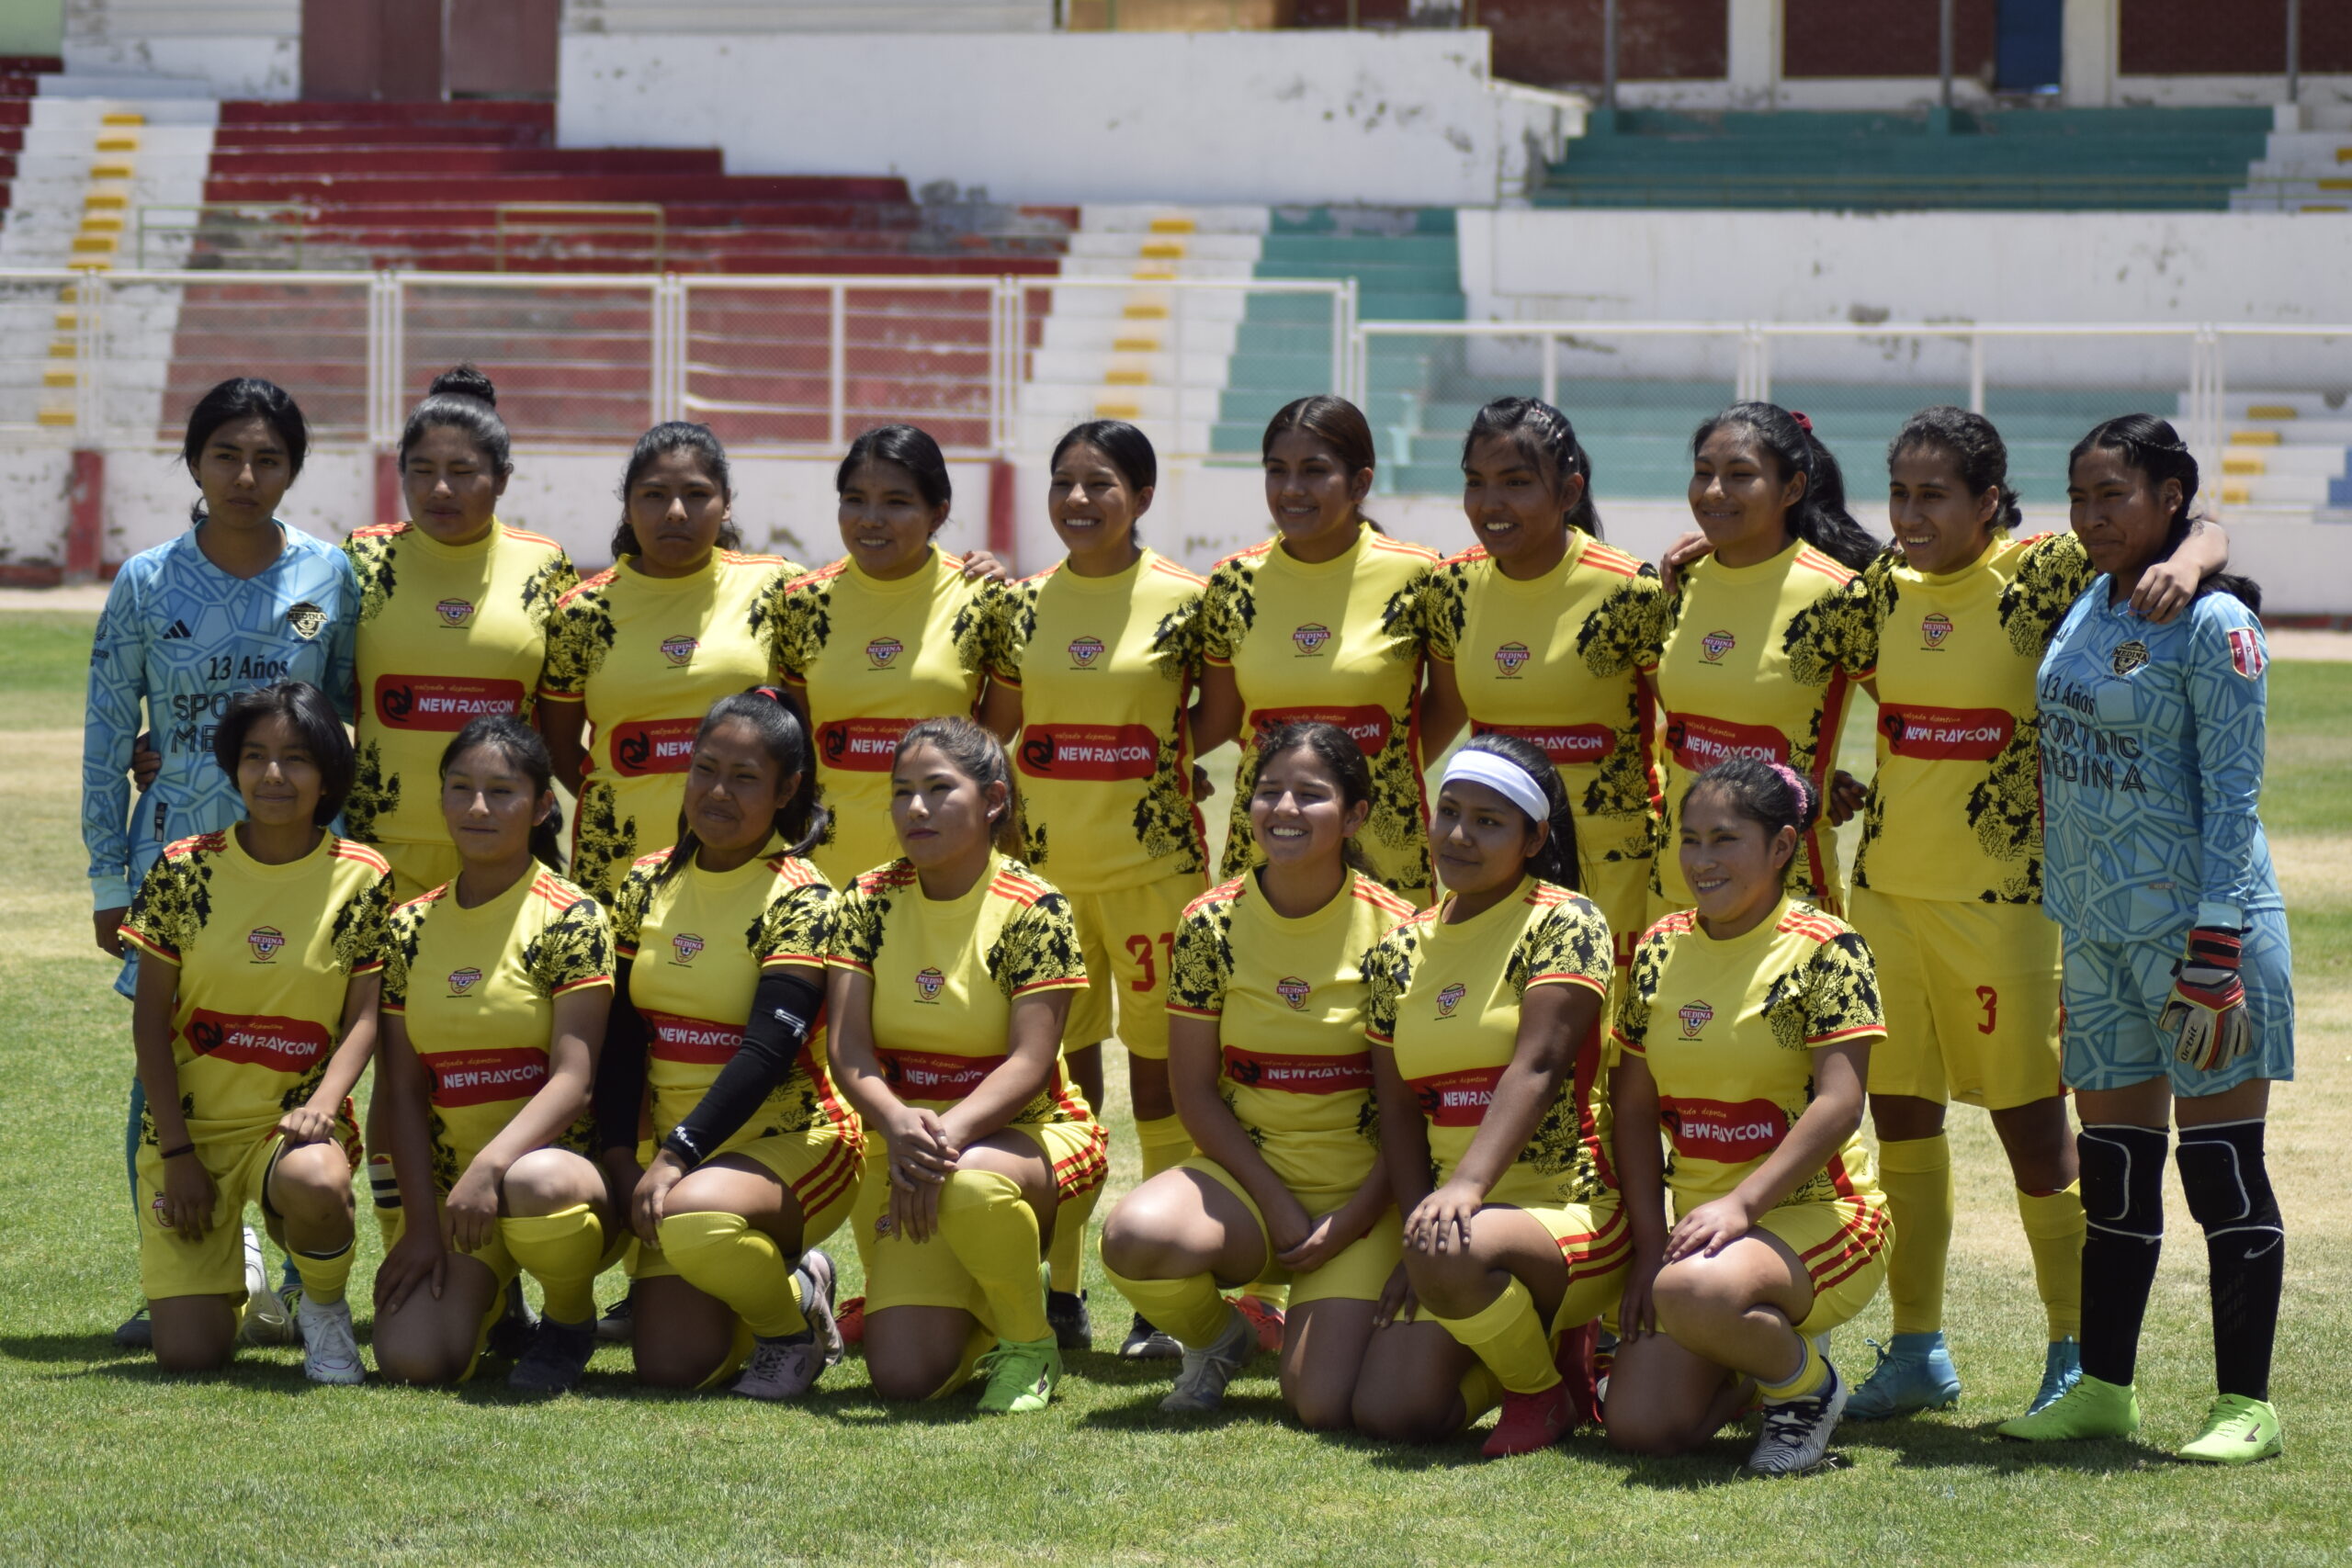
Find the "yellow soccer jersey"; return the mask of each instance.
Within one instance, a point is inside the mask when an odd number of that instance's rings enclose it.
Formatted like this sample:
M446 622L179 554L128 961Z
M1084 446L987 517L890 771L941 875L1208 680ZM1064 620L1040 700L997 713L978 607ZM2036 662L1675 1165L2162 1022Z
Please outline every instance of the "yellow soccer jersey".
M1432 580L1430 656L1453 665L1474 734L1505 733L1527 739L1547 754L1556 766L1575 814L1580 860L1587 865L1651 859L1660 787L1654 750L1656 712L1640 669L1665 598L1657 570L1577 530L1570 530L1568 553L1552 573L1525 582L1504 575L1481 547L1443 562Z
M1607 1000L1615 970L1611 936L1597 908L1580 895L1530 877L1510 897L1459 925L1442 922L1442 905L1420 912L1388 933L1373 956L1369 1039L1394 1050L1396 1068L1423 1111L1436 1181L1448 1180L1476 1136L1498 1081L1516 1053L1521 1002L1528 988L1550 985L1580 986ZM1598 1016L1588 1039L1577 1043L1575 1067L1510 1171L1487 1195L1492 1201L1540 1208L1589 1201L1614 1187L1596 1093L1603 1063L1601 1021Z
M1812 546L1798 541L1765 563L1728 569L1710 558L1687 568L1663 606L1657 635L1646 659L1665 716L1666 790L1654 875L1657 887L1671 902L1688 906L1693 897L1680 873L1676 817L1682 795L1695 777L1718 762L1742 756L1787 764L1825 792L1851 690L1847 666L1857 603L1842 591L1855 574ZM1841 886L1826 818L1802 842L1789 874L1789 886L1800 897L1834 904Z
M1854 875L1856 886L1913 898L2030 905L2041 902L2042 848L2036 683L2040 664L2058 624L2095 575L2080 542L2070 533L2017 540L2001 534L1969 567L1939 577L1917 572L1891 553L1873 561L1849 590L1860 605L1848 655L1855 680L1875 679L1879 701L1877 760Z
M536 865L503 894L469 910L458 905L453 881L400 908L392 917L383 994L384 1010L404 1017L408 1037L429 1081L429 1121L435 1183L446 1194L478 1154L548 1081L554 998L582 987L610 987L614 958L609 925L603 908L582 889ZM562 1142L584 1153L588 1146L588 1112Z
M1321 909L1294 920L1273 911L1250 872L1212 889L1188 907L1177 934L1168 1003L1170 1014L1216 1021L1224 1062L1221 1096L1275 1173L1293 1190L1337 1190L1362 1183L1378 1155L1377 1111L1365 1032L1370 985L1366 961L1385 933L1413 912L1413 906L1376 882L1351 871L1344 889Z
M1873 964L1866 942L1843 922L1809 904L1784 898L1772 915L1741 937L1717 942L1700 930L1695 911L1678 911L1652 927L1636 953L1629 990L1615 1025L1615 1040L1623 1052L1643 1056L1657 1086L1661 1122L1670 1145L1666 1175L1679 1214L1730 1192L1775 1150L1814 1099L1812 1049L1843 1042L1881 1040L1885 1034ZM1823 1201L1876 1193L1871 1158L1859 1131L1782 1203Z
M999 586L963 578L961 559L933 547L927 566L906 578L888 581L872 578L846 558L787 584L772 631L772 660L786 679L804 692L815 731L820 798L831 813L831 826L811 856L836 884L895 860L899 852L889 812L891 760L899 736L921 719L972 714L986 675Z
M1425 897L1431 884L1418 715L1422 660L1429 645L1430 583L1439 558L1425 547L1392 539L1366 525L1345 554L1324 563L1300 563L1271 539L1220 561L1209 580L1203 605L1204 657L1208 662L1231 667L1247 713L1221 874L1230 878L1260 862L1249 826L1248 803L1255 780L1257 736L1274 726L1298 719L1332 723L1356 738L1371 764L1372 815L1358 839L1382 881L1409 897Z
M349 980L382 967L390 896L390 868L374 851L328 833L302 860L281 865L263 865L247 855L232 829L179 840L168 846L142 881L120 931L146 958L177 970L172 1044L189 1135L200 1144L260 1137L316 1092L338 1039ZM156 1136L149 1115L141 1134L152 1145Z
M406 522L358 530L343 545L360 587L356 649L360 691L356 728L356 777L344 817L354 837L368 842L447 844L448 836L440 807L437 768L446 745L473 717L487 714L532 715L545 663L548 626L559 598L578 585L577 574L563 548L548 538L494 524L486 538L460 547L445 545Z
M593 732L587 776L580 790L571 873L593 896L609 903L631 863L648 847L674 840L693 739L712 702L773 679L769 636L782 586L800 570L780 558L718 551L703 570L678 580L646 577L627 558L560 597L548 634L541 695L583 703Z
M866 873L837 897L832 908L827 964L869 975L874 981L871 1026L876 1056L894 1093L910 1105L943 1111L964 1098L1005 1060L1012 1002L1033 992L1084 988L1086 976L1074 924L1063 896L1020 863L992 853L989 868L964 897L947 901L925 897L912 865L901 859ZM1092 1111L1058 1057L1046 1088L1011 1119L1015 1125L1092 1121Z
M1147 548L1129 570L1109 578L1079 577L1061 564L1013 586L997 600L1001 628L991 637L990 679L1022 690L1024 726L1012 749L1022 800L1025 863L1052 875L1057 886L1073 893L1109 892L1205 868L1204 826L1192 800L1192 751L1185 711L1199 665L1199 615L1204 581Z
M631 871L610 914L616 953L632 964L629 998L646 1024L654 1132L661 1138L694 1110L740 1045L762 972L770 965L823 965L831 890L813 864L779 853L720 874L690 863L665 882L658 877L673 851L640 858ZM715 1153L730 1151L762 1138L831 1129L854 1135L855 1117L837 1094L827 1061L823 1021L820 1018L803 1043L790 1071L752 1119Z

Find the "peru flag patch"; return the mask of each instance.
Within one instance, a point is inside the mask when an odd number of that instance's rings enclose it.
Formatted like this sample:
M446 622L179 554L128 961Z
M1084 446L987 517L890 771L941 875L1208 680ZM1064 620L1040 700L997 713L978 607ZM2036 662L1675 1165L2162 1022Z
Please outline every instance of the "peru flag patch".
M2242 677L2250 680L2258 678L2267 664L2267 655L2260 633L2254 628L2235 628L2227 633L2233 670Z

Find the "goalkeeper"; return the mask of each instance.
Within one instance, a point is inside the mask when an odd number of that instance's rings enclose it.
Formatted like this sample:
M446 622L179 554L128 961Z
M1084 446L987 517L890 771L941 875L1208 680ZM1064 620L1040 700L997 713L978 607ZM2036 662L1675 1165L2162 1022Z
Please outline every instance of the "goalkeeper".
M2257 812L2264 767L2267 655L2255 585L2221 574L2209 579L2188 613L2166 626L2143 619L2129 603L2141 575L2187 533L2198 467L2169 423L2134 414L2097 426L2070 455L2072 524L2099 575L2069 611L2040 669L2039 696L2046 860L2045 910L2064 930L2064 1077L2077 1093L2082 1198L2086 1215L2080 1382L2055 1404L1999 1427L2002 1436L2029 1440L2129 1437L2140 1424L2133 1360L2164 1231L2162 1195L2168 1122L2180 1128L2176 1158L2190 1212L2206 1234L2218 1393L2200 1433L2178 1451L2183 1459L2240 1464L2278 1455L2282 1438L2267 1386L2283 1277L2283 1224L2265 1168L2263 1133L2271 1083L2292 1078L2294 1017L2285 911Z

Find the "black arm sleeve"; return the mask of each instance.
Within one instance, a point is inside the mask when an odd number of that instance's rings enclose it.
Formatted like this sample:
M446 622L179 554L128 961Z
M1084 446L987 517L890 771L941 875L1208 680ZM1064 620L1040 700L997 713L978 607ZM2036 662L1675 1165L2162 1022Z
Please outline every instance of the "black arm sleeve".
M616 964L605 1036L598 1059L592 1092L598 1153L616 1148L637 1148L647 1072L646 1033L643 1020L628 998L631 960L620 959Z
M697 1162L737 1133L785 1077L823 1005L821 987L788 966L765 969L758 985L741 1043L699 1102L678 1125L667 1144Z

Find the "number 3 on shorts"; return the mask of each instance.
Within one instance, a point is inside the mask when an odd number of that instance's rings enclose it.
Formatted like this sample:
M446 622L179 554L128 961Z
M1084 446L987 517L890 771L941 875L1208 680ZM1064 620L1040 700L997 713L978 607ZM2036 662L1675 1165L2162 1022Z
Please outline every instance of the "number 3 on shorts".
M1142 933L1129 935L1124 945L1140 970L1139 976L1129 982L1131 990L1140 993L1150 993L1159 987L1159 969L1153 955L1154 938ZM1167 966L1173 970L1173 932L1163 932L1155 940L1166 956Z
M1975 990L1975 995L1984 1009L1984 1021L1975 1027L1980 1034L1990 1035L1996 1032L1997 1022L1998 994L1995 987L1979 986Z

